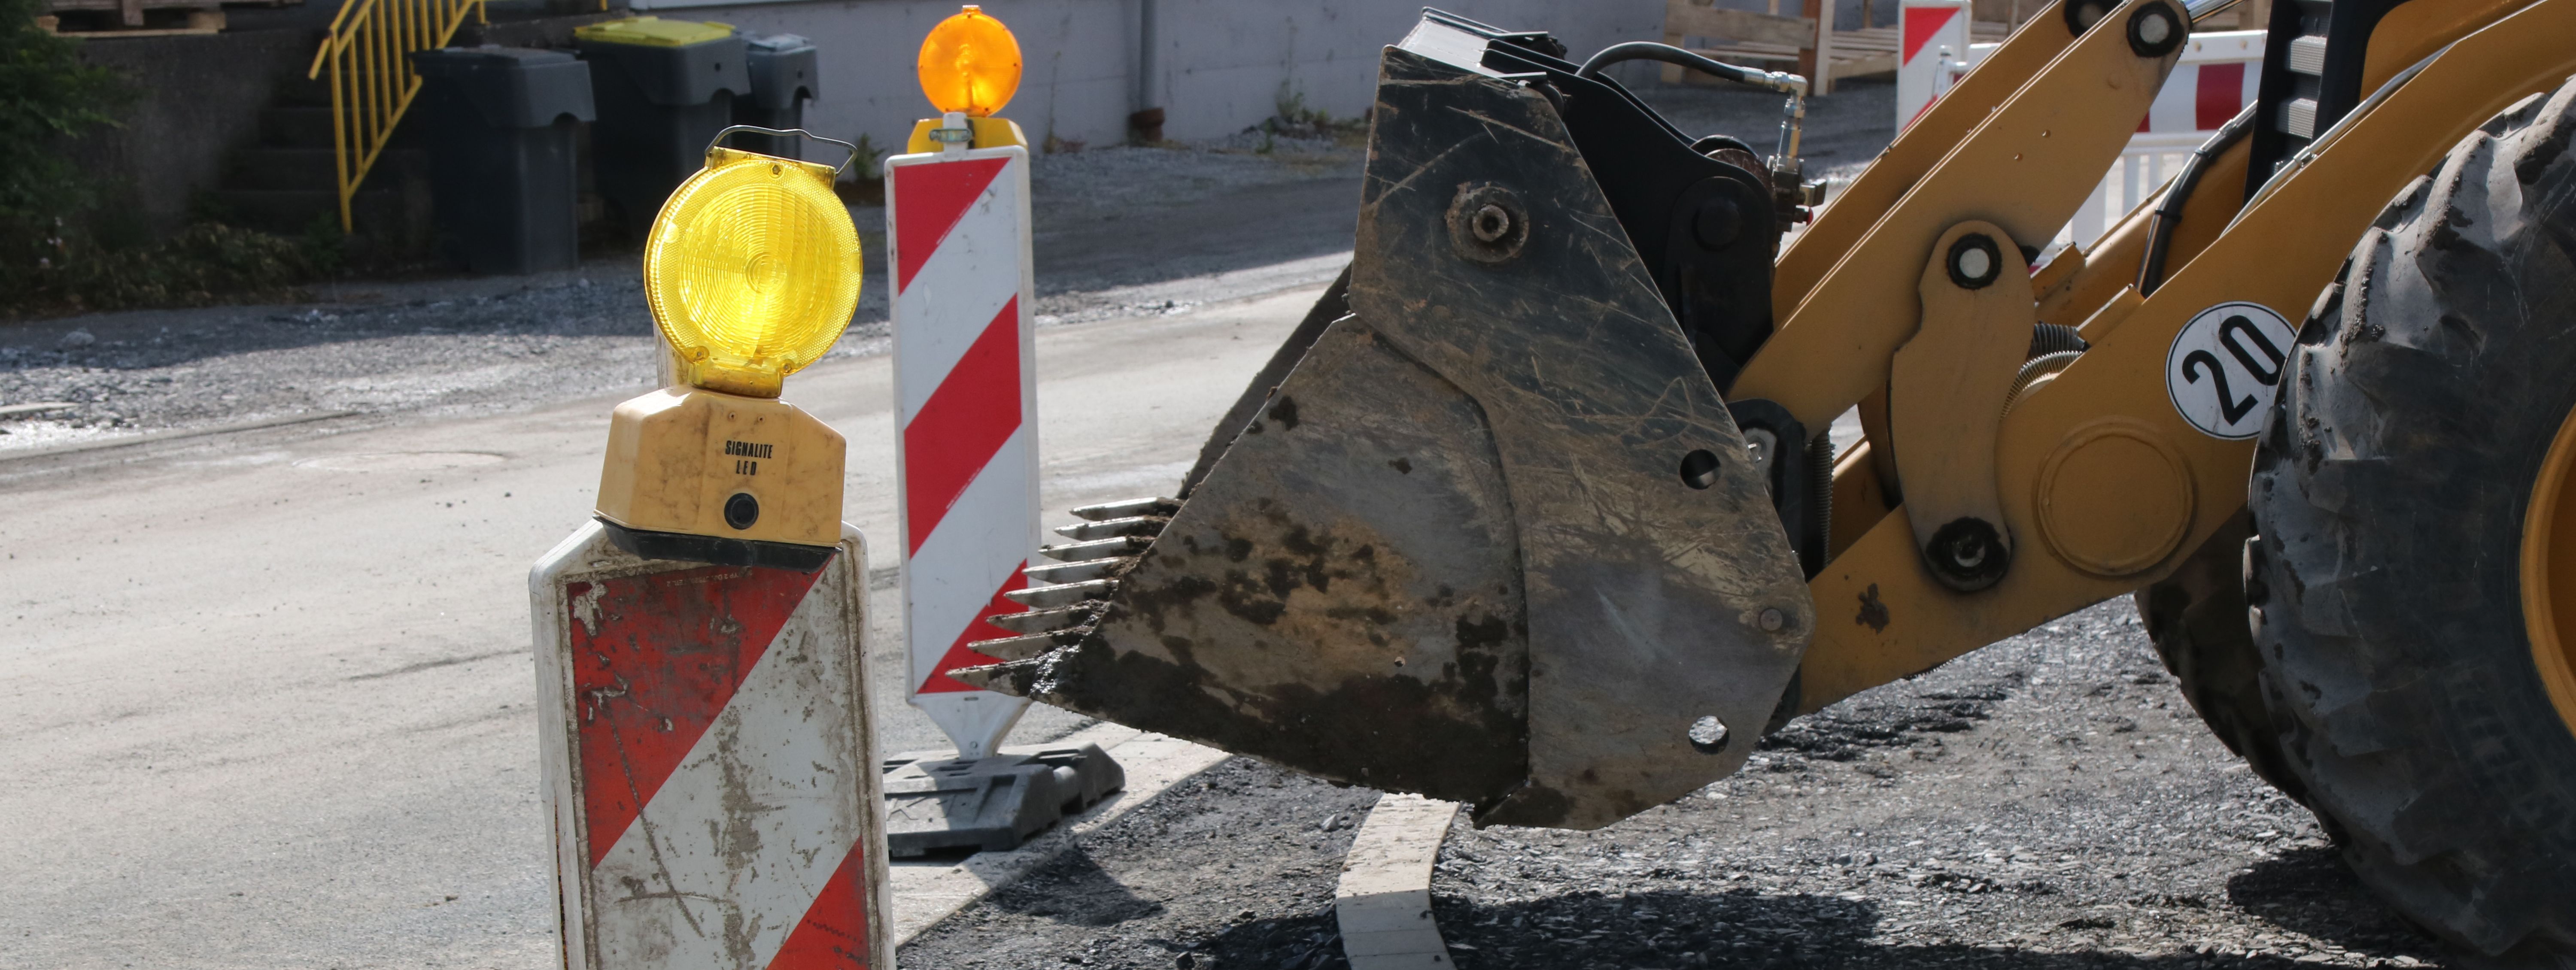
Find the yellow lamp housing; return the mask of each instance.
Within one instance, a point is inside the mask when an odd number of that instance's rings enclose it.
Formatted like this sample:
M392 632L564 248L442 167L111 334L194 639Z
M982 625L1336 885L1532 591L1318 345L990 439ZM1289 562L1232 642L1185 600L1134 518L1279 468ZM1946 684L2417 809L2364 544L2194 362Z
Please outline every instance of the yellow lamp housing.
M650 231L644 255L645 292L652 315L683 366L681 381L693 386L755 397L776 397L784 377L816 361L841 335L858 303L862 277L860 242L846 208L832 190L834 167L713 146L703 169L682 183L665 202Z
M710 146L706 167L683 183L664 205L647 239L643 268L648 306L670 347L681 384L623 402L614 412L596 512L617 544L642 557L819 569L839 540L846 441L824 423L778 398L784 378L820 358L840 336L856 307L862 273L858 237L845 209L832 190L833 166Z
M1014 36L1004 24L975 5L964 5L959 13L944 19L928 33L917 57L917 74L925 95L941 113L962 113L971 118L986 118L1001 109L1014 95L1022 74L1021 54Z
M732 564L820 567L839 538L846 448L844 437L804 411L782 401L674 386L621 403L614 412L596 512L621 546L647 558L686 559Z

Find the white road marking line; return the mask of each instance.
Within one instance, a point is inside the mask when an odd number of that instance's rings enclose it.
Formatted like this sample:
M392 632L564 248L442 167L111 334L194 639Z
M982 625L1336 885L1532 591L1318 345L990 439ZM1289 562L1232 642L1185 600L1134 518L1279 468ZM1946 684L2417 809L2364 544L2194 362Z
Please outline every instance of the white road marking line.
M1435 861L1458 807L1455 803L1424 799L1420 795L1383 795L1353 838L1336 891L1335 911L1345 953L1353 970L1446 970L1453 965L1432 914L1429 889Z

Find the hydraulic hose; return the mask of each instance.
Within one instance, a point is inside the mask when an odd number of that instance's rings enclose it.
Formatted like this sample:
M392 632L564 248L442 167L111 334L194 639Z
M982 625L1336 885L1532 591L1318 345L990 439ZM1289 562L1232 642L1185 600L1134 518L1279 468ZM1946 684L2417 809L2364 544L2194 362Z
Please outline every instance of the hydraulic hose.
M1801 558L1809 579L1821 572L1831 555L1832 500L1834 495L1833 472L1837 457L1829 429L1817 433L1807 446L1808 525L1802 538L1810 553Z
M2243 0L2186 0L2185 6L2187 16L2195 26L2217 14L2237 7Z
M1786 174L1793 183L1799 170L1799 147L1808 79L1792 73L1763 71L1717 61L1675 46L1657 42L1637 41L1615 44L1586 59L1576 76L1598 81L1610 65L1635 60L1649 60L1681 66L1731 81L1788 94L1778 146L1771 164L1776 173Z
M2151 295L2163 281L2173 231L2198 182L2218 157L2245 137L2252 129L2257 106L2248 105L2195 150L2167 188L2150 217L2148 235L2136 285L2141 296Z
M1803 93L1805 80L1794 75L1763 71L1717 61L1681 48L1657 42L1636 41L1616 44L1602 50L1584 62L1578 72L1579 77L1597 80L1610 65L1635 60L1650 60L1677 65L1741 83L1786 92L1792 90L1785 83L1794 79L1797 91Z

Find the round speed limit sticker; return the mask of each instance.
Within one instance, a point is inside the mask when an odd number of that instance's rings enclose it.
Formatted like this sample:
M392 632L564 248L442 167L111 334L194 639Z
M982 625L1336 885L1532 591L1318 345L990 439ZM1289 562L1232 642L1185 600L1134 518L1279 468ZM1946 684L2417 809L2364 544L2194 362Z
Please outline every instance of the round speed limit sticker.
M2180 414L2202 432L2223 439L2244 439L2256 436L2286 374L2288 354L2295 340L2295 329L2282 316L2259 304L2231 301L2200 312L2181 329L2170 350L2165 372L2169 396Z

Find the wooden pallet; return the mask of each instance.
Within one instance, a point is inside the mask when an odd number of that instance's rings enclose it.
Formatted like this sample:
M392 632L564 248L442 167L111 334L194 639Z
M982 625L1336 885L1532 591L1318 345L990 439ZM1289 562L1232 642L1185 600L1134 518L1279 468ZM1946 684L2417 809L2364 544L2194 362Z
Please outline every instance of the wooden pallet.
M184 16L149 19L143 26L127 27L117 24L97 25L103 29L79 29L82 25L64 25L58 15L46 15L35 17L36 26L44 32L62 37L97 39L122 39L173 36L206 36L220 33L225 29L226 21L223 10L217 9L174 11Z
M61 36L80 37L136 37L219 33L227 24L221 0L44 0L44 12L35 19L39 29Z

